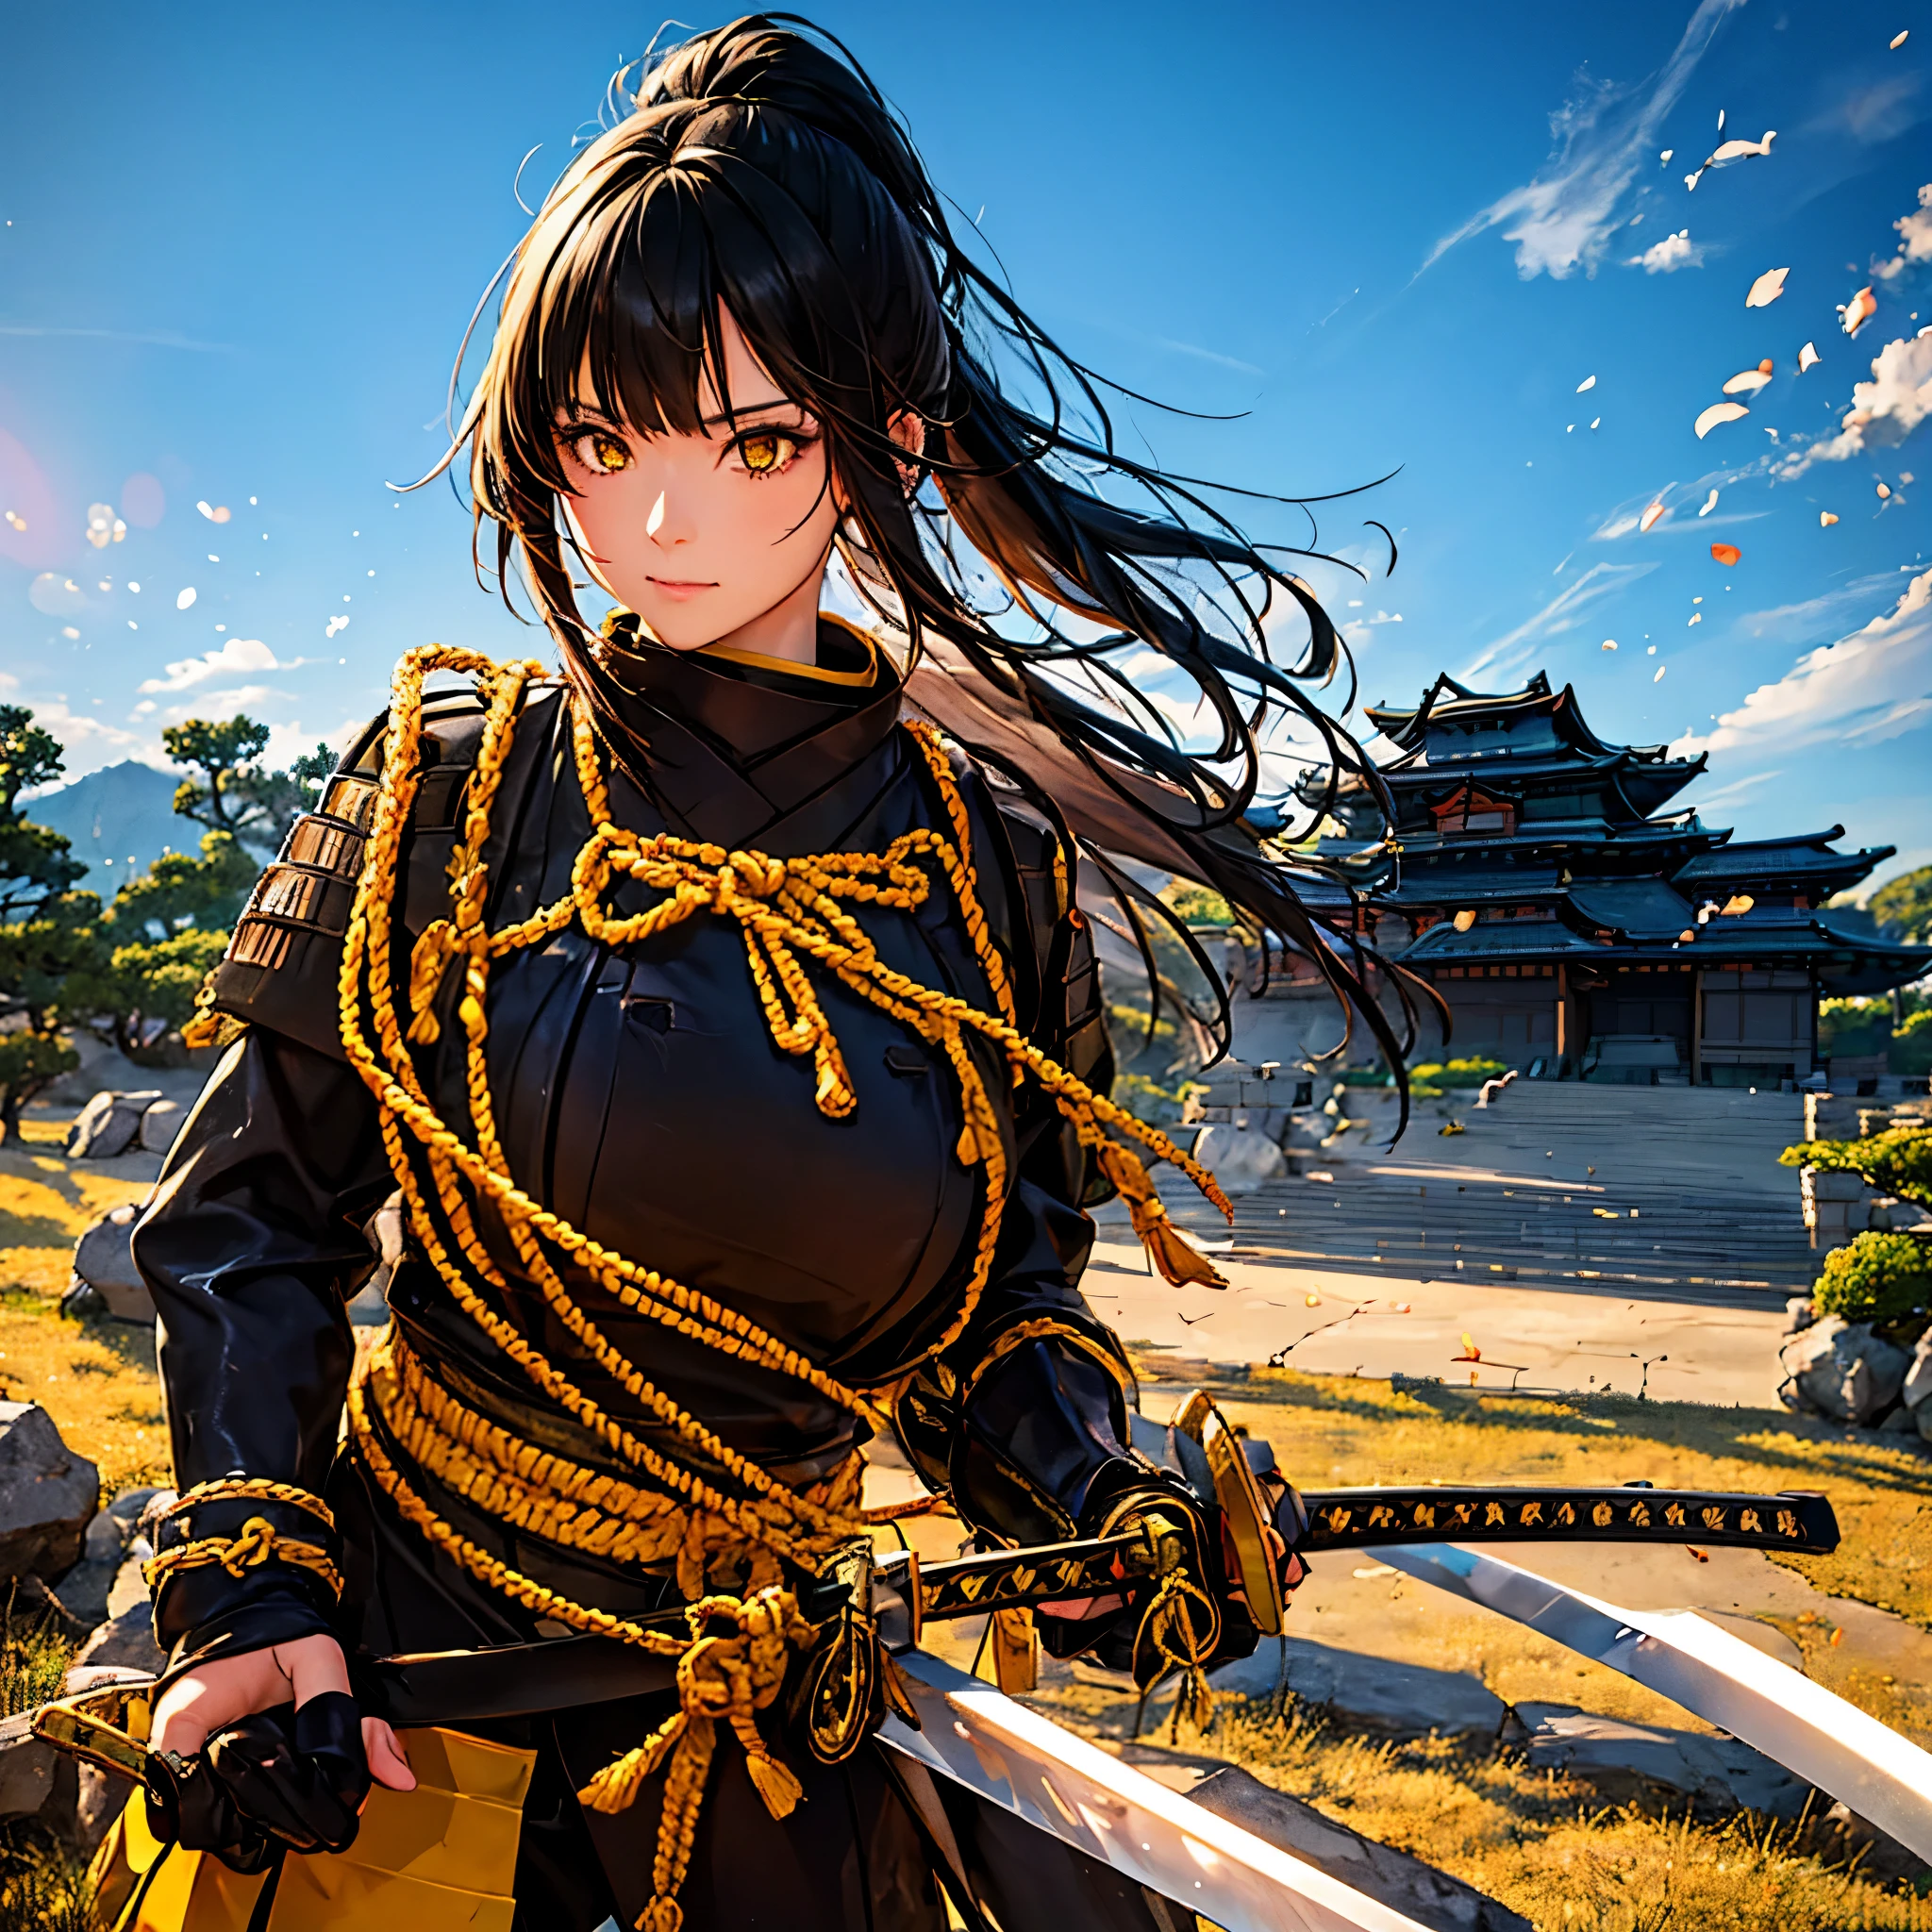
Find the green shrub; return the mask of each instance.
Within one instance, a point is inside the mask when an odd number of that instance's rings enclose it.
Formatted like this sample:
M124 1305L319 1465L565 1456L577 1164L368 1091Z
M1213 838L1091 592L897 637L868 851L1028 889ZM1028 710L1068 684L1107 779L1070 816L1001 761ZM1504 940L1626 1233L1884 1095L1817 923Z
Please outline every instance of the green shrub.
M1446 1064L1424 1063L1409 1068L1410 1082L1439 1088L1464 1090L1479 1088L1486 1080L1503 1075L1508 1069L1503 1062L1480 1057L1450 1059Z
M1857 1173L1878 1191L1932 1208L1932 1131L1914 1126L1894 1128L1860 1140L1841 1141L1814 1141L1789 1147L1779 1156L1782 1164L1795 1166L1810 1165L1826 1172Z
M1364 1087L1386 1088L1394 1086L1393 1076L1382 1066L1348 1068L1340 1076L1343 1083L1351 1087Z
M1828 1254L1813 1291L1819 1312L1853 1322L1890 1325L1924 1310L1932 1296L1932 1258L1922 1242L1903 1233L1868 1231L1857 1235L1850 1244Z

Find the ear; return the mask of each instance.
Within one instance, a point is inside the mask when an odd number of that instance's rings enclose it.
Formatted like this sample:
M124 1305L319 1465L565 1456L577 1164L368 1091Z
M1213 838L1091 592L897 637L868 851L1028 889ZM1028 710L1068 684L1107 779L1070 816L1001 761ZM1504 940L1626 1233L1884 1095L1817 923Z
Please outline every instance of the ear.
M891 440L914 460L896 464L908 495L916 490L919 480L917 461L923 455L926 438L926 426L924 419L915 412L902 409L890 420L887 430Z

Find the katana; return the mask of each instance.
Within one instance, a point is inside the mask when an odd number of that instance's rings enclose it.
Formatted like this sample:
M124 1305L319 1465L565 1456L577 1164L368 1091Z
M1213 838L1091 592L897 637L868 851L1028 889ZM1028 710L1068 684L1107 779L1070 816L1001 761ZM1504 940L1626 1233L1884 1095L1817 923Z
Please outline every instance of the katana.
M1657 1691L1702 1719L1737 1737L1874 1824L1924 1860L1932 1861L1932 1755L1807 1677L1690 1610L1641 1611L1619 1607L1474 1550L1441 1544L1388 1548L1378 1553L1391 1567L1504 1615Z

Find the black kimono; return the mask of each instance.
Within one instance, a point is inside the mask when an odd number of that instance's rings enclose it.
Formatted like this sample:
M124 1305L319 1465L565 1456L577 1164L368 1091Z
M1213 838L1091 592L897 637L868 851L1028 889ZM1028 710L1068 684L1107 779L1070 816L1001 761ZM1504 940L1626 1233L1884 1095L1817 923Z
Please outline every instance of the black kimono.
M1158 1477L1126 1448L1131 1376L1119 1343L1076 1291L1093 1232L1081 1207L1107 1192L1058 1111L989 1050L979 1056L1009 1158L992 1271L964 1333L908 1382L904 1374L957 1313L980 1221L979 1174L953 1157L962 1128L955 1080L939 1048L826 974L814 978L858 1101L838 1120L815 1107L812 1064L774 1044L731 921L698 918L616 951L571 928L495 962L489 984L489 1071L504 1153L519 1185L600 1242L740 1311L850 1387L897 1386L901 1438L970 1526L1014 1543L1091 1530L1107 1500ZM159 1360L180 1488L240 1472L325 1495L339 1523L342 1600L286 1563L179 1571L158 1594L157 1630L175 1667L327 1630L363 1655L529 1643L558 1629L458 1565L401 1519L341 1424L354 1346L344 1306L375 1265L365 1228L395 1187L374 1095L343 1056L337 979L383 753L372 727L259 883L215 981L218 1009L245 1021L175 1149L133 1244L159 1311ZM913 826L948 827L933 778L901 724L897 677L857 635L824 622L817 670L722 654L681 656L619 635L598 663L614 819L624 826L778 856L880 850ZM680 1901L689 1927L943 1927L927 1843L871 1744L832 1769L781 1744L808 1800L782 1822L766 1815L737 1752L720 1750ZM981 899L1024 1033L1104 1093L1110 1065L1094 964L1052 825L1015 792L956 760ZM552 1930L632 1923L650 1891L658 1789L614 1817L582 1809L575 1791L671 1707L649 1697L507 1724L495 1734L540 1752L520 1850L517 1924ZM798 1379L718 1355L623 1307L597 1305L599 1327L658 1387L770 1475L804 1491L849 1461L866 1428ZM591 824L571 759L571 700L558 684L526 693L491 816L489 924L498 928L563 895ZM614 1468L608 1444L542 1395L408 1248L387 1284L397 1335L433 1380L475 1413L593 1471ZM1138 1889L1018 1823L953 1793L958 1845L1005 1932L1157 1924ZM419 791L400 853L400 948L449 909L448 868L481 735L482 706L467 692L425 702ZM472 1543L564 1597L629 1618L681 1601L671 1565L614 1562L519 1529L413 1465L413 1489ZM993 993L955 905L936 893L914 910L866 915L881 955L910 978L991 1010ZM576 1346L495 1233L504 1283L491 1305L641 1441L661 1441L661 1422ZM459 1120L463 1038L446 988L441 1047L418 1058ZM195 1533L235 1532L248 1514L311 1535L313 1520L251 1500L199 1510Z

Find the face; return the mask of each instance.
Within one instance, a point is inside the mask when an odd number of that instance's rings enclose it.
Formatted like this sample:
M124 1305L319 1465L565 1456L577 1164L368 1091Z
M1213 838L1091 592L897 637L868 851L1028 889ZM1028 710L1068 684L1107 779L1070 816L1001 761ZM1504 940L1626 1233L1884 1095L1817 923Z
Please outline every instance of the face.
M723 318L724 369L732 412L728 416L708 375L699 393L705 426L694 434L644 432L598 413L586 378L579 410L557 426L571 491L563 500L565 515L590 574L621 606L638 614L651 635L669 648L693 651L727 639L795 599L814 608L839 516L819 425L782 394L759 365L729 313Z

